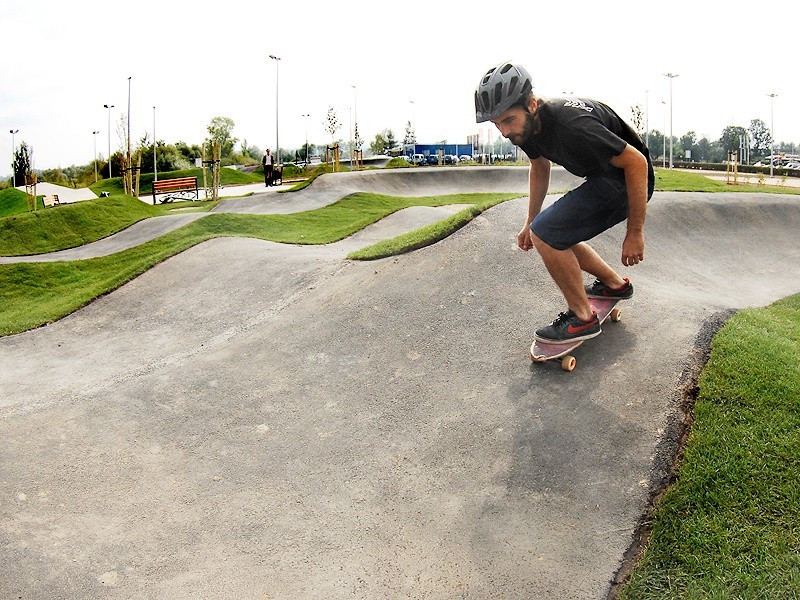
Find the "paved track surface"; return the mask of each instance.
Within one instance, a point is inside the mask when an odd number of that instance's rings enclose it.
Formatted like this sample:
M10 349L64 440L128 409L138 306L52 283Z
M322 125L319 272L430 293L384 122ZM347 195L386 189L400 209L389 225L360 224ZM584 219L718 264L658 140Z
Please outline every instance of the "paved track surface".
M631 272L637 295L623 306L624 318L577 351L578 367L571 375L550 364L531 364L527 355L533 329L562 309L560 298L539 260L513 245L527 205L523 198L493 208L445 241L408 255L369 263L343 261L341 246L295 247L248 239L217 239L186 251L58 323L1 340L0 477L0 598L603 598L647 504L651 486L664 475L678 411L676 390L699 331L711 316L731 308L763 305L800 290L800 203L796 197L656 193L649 207L647 260ZM619 226L597 239L596 249L618 262L624 230Z

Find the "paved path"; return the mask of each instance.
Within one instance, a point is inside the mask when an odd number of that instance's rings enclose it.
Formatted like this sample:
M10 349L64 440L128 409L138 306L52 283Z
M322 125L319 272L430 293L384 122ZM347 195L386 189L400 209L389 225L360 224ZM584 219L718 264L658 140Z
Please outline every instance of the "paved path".
M0 340L0 439L4 440L0 461L0 597L51 598L603 598L647 503L651 487L663 476L680 413L676 389L699 330L719 310L762 305L800 290L800 204L795 196L657 193L649 206L647 260L630 273L638 289L622 320L579 350L577 370L569 375L553 365L531 364L526 355L533 329L562 308L558 294L538 259L515 248L514 241L525 211L525 199L498 205L440 244L399 257L368 263L342 261L337 247L294 247L248 239L216 239L186 251L56 324ZM624 230L619 226L598 239L597 250L609 257L618 256Z

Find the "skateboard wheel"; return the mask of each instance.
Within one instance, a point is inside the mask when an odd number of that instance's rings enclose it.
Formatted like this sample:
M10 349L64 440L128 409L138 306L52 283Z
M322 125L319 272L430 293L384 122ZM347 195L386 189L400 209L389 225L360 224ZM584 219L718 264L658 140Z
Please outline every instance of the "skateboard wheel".
M569 372L573 371L576 365L576 360L573 356L567 355L562 360L561 365L562 369Z
M615 308L610 312L610 317L613 322L617 322L621 320L621 313L620 309L616 308Z

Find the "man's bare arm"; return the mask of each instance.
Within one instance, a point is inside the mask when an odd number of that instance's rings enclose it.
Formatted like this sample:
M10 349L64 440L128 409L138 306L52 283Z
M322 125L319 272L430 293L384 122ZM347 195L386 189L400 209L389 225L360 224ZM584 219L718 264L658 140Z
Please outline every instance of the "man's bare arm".
M540 211L549 188L551 163L548 159L541 157L531 161L529 176L529 204L526 222L524 226L518 235L518 245L522 250L527 251L533 248L533 244L530 235L530 225Z
M644 260L644 224L646 215L647 199L648 170L647 161L643 154L628 144L621 154L611 159L611 164L624 170L628 197L628 210L627 231L622 250L622 263L627 266L633 266Z

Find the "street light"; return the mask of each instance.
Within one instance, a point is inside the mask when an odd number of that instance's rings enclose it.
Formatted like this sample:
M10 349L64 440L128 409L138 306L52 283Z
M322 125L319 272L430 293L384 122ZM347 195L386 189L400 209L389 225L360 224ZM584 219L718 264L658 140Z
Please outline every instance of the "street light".
M154 180L157 181L157 155L156 132L156 106L153 106L153 158L154 176Z
M357 146L358 130L357 105L357 85L351 85L354 91L354 105L353 116L355 136L355 146ZM351 166L352 164L352 149L351 151Z
M111 109L115 107L115 105L104 104L104 107L108 109L108 154L107 161L108 159L108 164L109 180L112 176L111 167L111 134L110 130L111 124Z
M414 148L413 147L412 163L413 165L413 160L416 153L416 143L415 120L415 103L413 99L408 100L410 101L412 113L411 124L411 130L413 134L413 138L414 140L413 144Z
M279 130L279 62L281 58L274 55L269 55L269 58L276 61L276 141L277 163L279 166L280 162Z
M772 93L766 95L771 98L771 140L770 173L770 177L774 176L773 175L774 165L774 142L775 138L774 133L774 99L778 94Z
M97 140L96 135L101 131L93 131L94 149L94 154L93 158L95 175L95 184L98 180L97 157Z
M15 143L15 134L20 131L17 129L11 129L10 132L12 136L12 187L16 187L16 180L15 178L16 172L14 168L14 155L16 150Z
M670 81L670 169L674 168L673 167L673 105L672 84L672 80L678 76L678 74L668 73L663 75L668 77Z
M132 168L131 159L131 145L130 130L131 126L130 119L131 85L131 77L128 77L128 96L127 119L127 157L128 161L127 168Z
M308 119L310 116L310 114L302 114L301 117L305 118L306 122L305 127L305 140L306 138L305 147L306 151L305 164L307 168L309 161L308 135Z
M662 100L661 102L664 107L664 132L662 136L662 168L666 168L666 122L667 118L666 105L666 101Z

